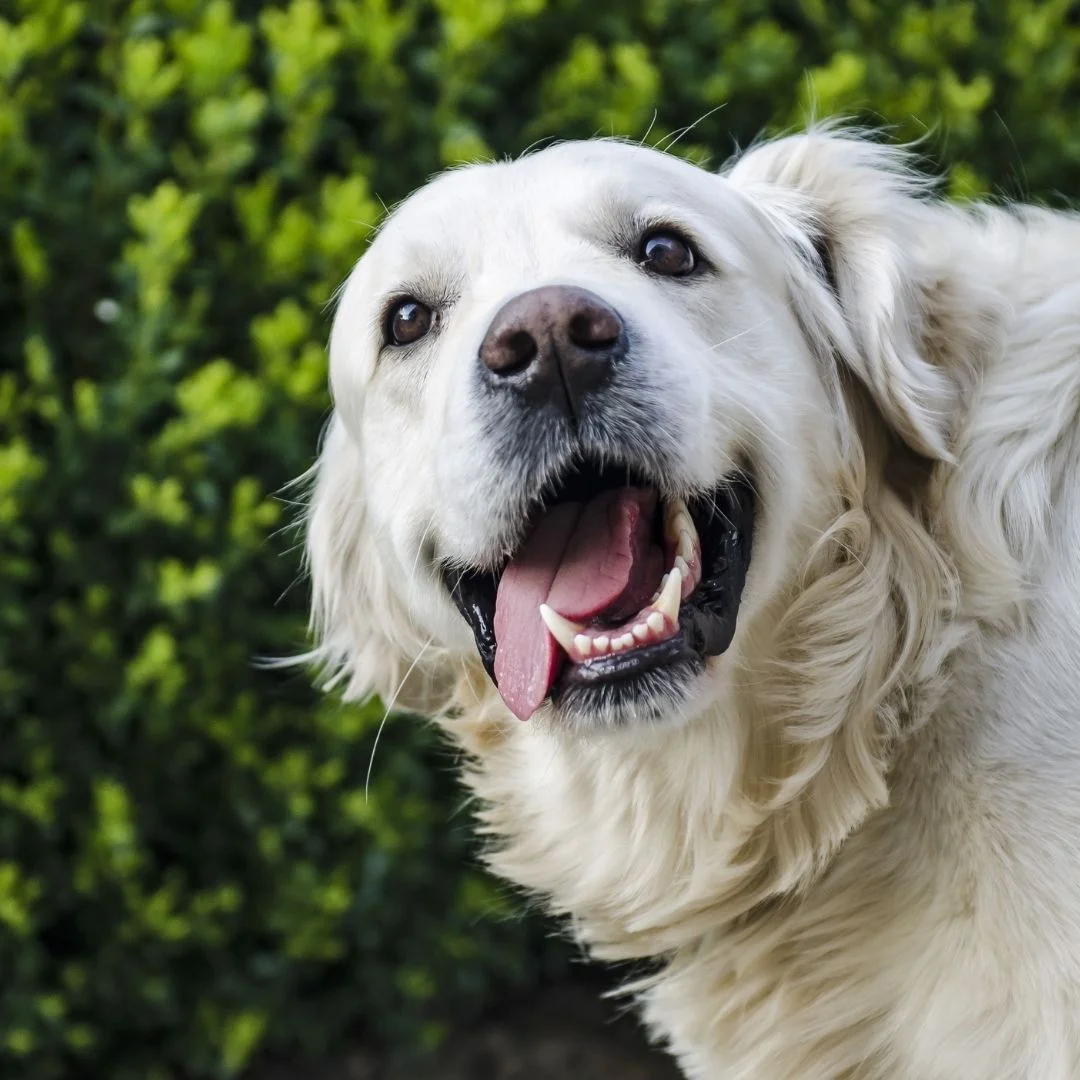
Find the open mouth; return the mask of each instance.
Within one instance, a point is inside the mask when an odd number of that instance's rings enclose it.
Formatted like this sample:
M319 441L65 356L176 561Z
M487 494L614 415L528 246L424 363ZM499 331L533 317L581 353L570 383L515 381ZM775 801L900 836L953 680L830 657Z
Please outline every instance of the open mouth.
M744 473L730 476L712 490L686 499L665 494L632 468L585 461L547 489L535 507L523 544L494 572L445 568L446 585L474 634L480 657L512 713L526 721L549 696L556 704L568 699L585 708L601 696L632 706L637 699L675 696L682 683L701 671L706 658L723 653L731 643L751 552L754 511L752 488Z

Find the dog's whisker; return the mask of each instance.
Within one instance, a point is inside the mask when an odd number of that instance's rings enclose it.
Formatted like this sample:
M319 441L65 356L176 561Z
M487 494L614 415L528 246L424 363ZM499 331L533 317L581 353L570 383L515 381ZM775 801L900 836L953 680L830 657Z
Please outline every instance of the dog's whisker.
M756 331L770 324L774 321L774 316L770 316L765 317L757 323L722 340L712 345L708 346L708 351L713 352Z
M794 450L798 448L794 444L776 431L777 425L766 422L760 423L760 427L753 426L748 422L734 415L725 414L724 419L725 424L729 425L752 441L760 439L762 429L768 430L769 438L774 439L781 445Z
M435 529L435 522L431 521L427 526L421 536L417 549L412 568L412 576L416 576L424 550L425 545L428 539L433 533Z
M643 146L647 144L648 138L658 118L658 110L654 108L651 120L646 131L639 141L639 145Z
M658 148L666 153L684 137L696 129L699 125L724 108L725 108L727 103L725 102L706 112L690 124L674 133L670 139L665 143L658 144Z
M364 791L365 803L369 798L370 783L376 754L383 730L403 688L427 651L434 641L433 635L423 645L401 679L385 708L384 713L379 724L373 744L365 779Z

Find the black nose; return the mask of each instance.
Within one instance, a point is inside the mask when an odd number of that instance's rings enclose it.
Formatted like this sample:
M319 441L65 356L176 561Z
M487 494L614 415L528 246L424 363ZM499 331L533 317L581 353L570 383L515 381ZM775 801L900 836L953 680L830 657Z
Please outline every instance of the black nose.
M509 300L494 317L478 353L490 385L515 392L535 404L552 402L573 416L578 414L584 395L602 385L626 350L626 337L622 320L614 309L594 293L582 288L552 285L532 290Z

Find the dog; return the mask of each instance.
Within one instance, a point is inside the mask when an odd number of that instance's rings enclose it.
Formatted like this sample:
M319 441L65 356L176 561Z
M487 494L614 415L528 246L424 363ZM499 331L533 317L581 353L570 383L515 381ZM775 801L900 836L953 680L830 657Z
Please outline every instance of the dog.
M614 140L561 143L512 161L454 168L431 181L391 212L341 291L329 343L334 409L313 472L305 545L312 586L313 661L346 698L381 697L436 716L463 749L494 871L546 901L594 958L636 962L632 990L648 1029L693 1080L1057 1080L1080 1076L1080 217L1040 207L945 202L906 150L848 129L827 127L756 143L715 173L647 147Z

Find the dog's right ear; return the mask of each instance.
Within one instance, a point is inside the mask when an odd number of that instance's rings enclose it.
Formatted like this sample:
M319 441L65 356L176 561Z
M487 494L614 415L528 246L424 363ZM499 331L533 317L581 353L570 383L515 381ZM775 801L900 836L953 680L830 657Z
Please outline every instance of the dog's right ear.
M321 670L323 689L339 688L347 700L364 700L377 694L389 705L420 708L427 705L419 663L414 663L426 649L393 589L375 540L364 497L361 452L336 414L329 424L317 462L310 475L311 487L306 521L305 560L312 588L310 625L315 644L305 658Z

